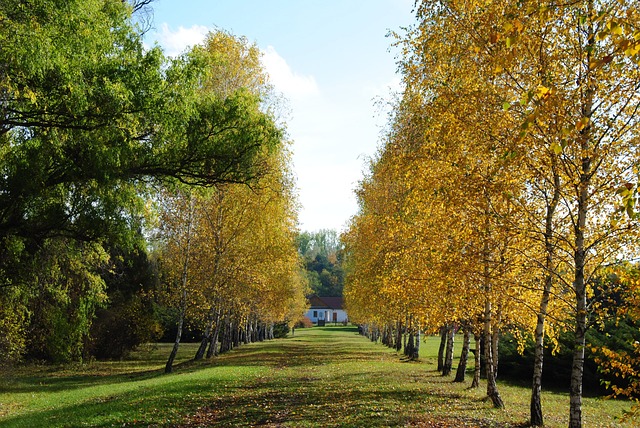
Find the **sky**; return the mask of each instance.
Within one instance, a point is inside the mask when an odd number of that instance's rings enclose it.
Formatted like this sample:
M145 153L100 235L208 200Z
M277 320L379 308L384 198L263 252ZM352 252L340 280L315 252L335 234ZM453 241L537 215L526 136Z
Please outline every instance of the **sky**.
M287 130L293 142L293 167L297 180L300 230L307 231L325 229L344 230L350 218L357 213L357 203L354 191L367 168L368 161L380 146L382 129L386 122L384 103L400 86L400 79L396 72L396 50L392 47L393 39L387 36L390 30L404 34L403 28L413 25L412 0L156 0L153 5L153 28L147 35L147 42L161 45L167 55L177 55L189 47L202 42L209 30L224 29L255 43L263 53L263 63L275 88L285 96L288 105Z

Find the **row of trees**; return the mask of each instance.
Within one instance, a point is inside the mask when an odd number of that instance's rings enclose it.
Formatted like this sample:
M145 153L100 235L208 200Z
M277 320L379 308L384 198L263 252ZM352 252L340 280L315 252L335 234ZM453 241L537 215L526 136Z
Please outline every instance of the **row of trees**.
M640 105L640 32L637 7L630 1L582 0L561 4L549 1L503 2L422 1L415 4L418 24L397 40L402 52L399 62L405 88L395 103L386 140L359 189L360 210L344 236L348 272L345 293L351 319L376 326L378 330L408 331L415 335L455 324L483 339L488 395L496 407L504 406L495 381L500 331L510 330L523 337L528 332L536 341L531 400L531 425L544 425L540 396L545 338L554 341L560 331L570 330L574 336L570 392L570 427L582 427L582 385L587 331L593 313L612 306L602 303L615 298L620 304L637 290L637 281L616 282L620 287L596 287L605 270L637 257L638 109Z
M296 245L296 220L294 182L289 166L289 154L285 143L282 139L279 145L262 151L254 160L254 177L248 184L220 183L203 192L195 193L191 189L175 188L160 196L161 213L159 235L161 243L163 282L168 285L168 304L178 309L178 327L173 349L166 366L166 372L170 372L179 346L184 321L187 317L203 331L201 345L194 359L227 351L241 343L273 338L274 322L284 321L292 325L301 317L305 309L305 279ZM215 60L213 74L203 84L203 91L224 99L243 89L265 100L264 108L271 111L278 106L259 60L260 54L258 47L224 32L216 32L209 35L203 47Z
M272 322L303 314L305 288L295 244L295 201L284 125L278 120L278 102L259 63L259 50L245 39L220 31L211 34L204 46L198 46L174 59L166 58L158 47L145 48L138 13L146 11L151 1L94 0L86 1L37 0L29 3L9 0L0 4L0 192L0 324L4 333L0 343L2 361L12 361L27 356L57 361L78 360L88 355L117 356L159 333L158 314L178 313L203 331L222 330L226 348L243 340L266 337Z

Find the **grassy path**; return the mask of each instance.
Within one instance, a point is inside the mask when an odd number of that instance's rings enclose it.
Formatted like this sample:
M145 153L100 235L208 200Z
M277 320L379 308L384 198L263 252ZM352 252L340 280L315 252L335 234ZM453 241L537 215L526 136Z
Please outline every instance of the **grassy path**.
M195 363L187 361L195 353L193 344L184 346L177 359L182 362L171 375L163 375L162 370L169 347L138 352L131 361L107 363L99 362L65 369L31 366L12 371L3 371L0 386L0 427L132 427L205 427L209 426L232 427L346 427L414 426L419 427L520 427L527 420L529 391L515 386L499 385L508 409L495 411L484 399L483 390L468 390L468 384L455 384L434 371L436 339L422 345L422 362L403 362L396 353L357 335L354 328L327 327L297 330L295 337L263 343L245 345L228 354L208 362ZM630 427L635 425L621 423L616 419L629 404L623 402L587 399L585 403L585 427ZM568 396L564 394L545 394L543 403L549 428L567 426Z

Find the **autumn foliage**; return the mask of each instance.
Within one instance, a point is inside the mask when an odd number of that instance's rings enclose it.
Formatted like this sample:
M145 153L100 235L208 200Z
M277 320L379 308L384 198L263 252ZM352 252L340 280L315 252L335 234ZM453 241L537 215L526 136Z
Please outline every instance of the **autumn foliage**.
M350 318L366 325L366 330L401 339L408 331L433 333L452 323L470 330L483 342L488 394L496 408L504 406L495 383L500 333L509 330L524 340L527 335L536 340L536 357L531 402L531 424L543 425L540 391L545 338L553 343L560 331L571 331L574 337L570 392L570 427L581 427L582 379L587 329L611 290L594 294L595 283L603 268L637 257L638 116L640 73L638 10L635 2L586 0L560 4L545 1L505 2L421 1L416 4L417 23L396 39L402 52L397 63L405 85L396 100L384 141L357 193L361 208L343 237L348 268L345 292ZM633 376L636 358L609 350L603 367Z

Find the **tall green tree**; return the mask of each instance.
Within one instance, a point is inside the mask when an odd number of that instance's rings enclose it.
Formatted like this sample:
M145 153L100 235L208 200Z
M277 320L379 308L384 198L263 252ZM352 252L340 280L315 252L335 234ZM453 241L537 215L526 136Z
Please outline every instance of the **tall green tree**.
M132 11L148 5L149 1L94 0L84 1L36 0L28 2L8 0L0 3L0 191L0 294L24 316L3 318L3 324L11 318L28 323L29 305L41 297L28 291L34 286L28 272L43 247L56 241L130 246L138 238L149 211L146 202L155 185L178 181L188 185L207 186L227 182L246 182L259 175L255 156L275 147L283 135L271 116L262 111L260 98L246 89L223 97L202 91L202 84L212 71L205 51L195 50L175 59L167 60L159 48L145 49L141 31L132 18ZM15 344L24 343L18 336L25 328L15 327Z

